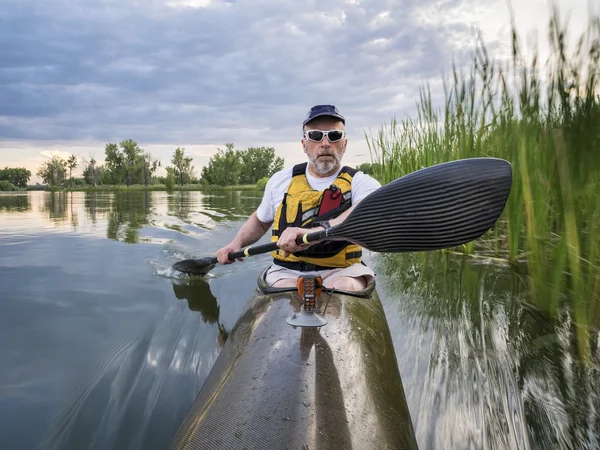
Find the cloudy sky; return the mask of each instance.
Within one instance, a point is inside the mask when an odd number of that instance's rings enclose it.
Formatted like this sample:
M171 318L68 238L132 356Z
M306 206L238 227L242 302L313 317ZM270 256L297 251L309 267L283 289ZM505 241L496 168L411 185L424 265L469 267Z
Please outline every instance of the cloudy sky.
M167 165L176 146L182 146L193 157L197 173L219 146L232 141L239 148L273 145L288 167L304 159L299 144L302 120L311 104L335 103L346 116L350 140L345 163L353 164L370 161L364 133L376 132L384 123L413 114L420 87L429 82L435 98L442 98L442 75L451 68L452 59L466 65L474 40L474 28L481 29L491 56L500 58L508 55L510 22L506 0L333 0L327 1L245 0L1 0L0 5L0 166L25 166L33 172L51 154L103 157L105 144L131 138ZM550 7L545 0L512 1L518 30L526 37L537 29L543 53ZM590 2L583 0L557 0L563 16L570 15L572 37L586 29Z

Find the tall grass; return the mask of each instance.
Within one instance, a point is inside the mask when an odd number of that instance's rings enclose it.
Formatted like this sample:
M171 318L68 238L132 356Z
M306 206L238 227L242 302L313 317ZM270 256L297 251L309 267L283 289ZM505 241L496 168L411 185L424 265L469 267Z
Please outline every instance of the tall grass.
M598 324L600 293L600 90L600 17L592 16L587 27L568 55L568 23L562 23L558 10L554 7L548 29L550 52L544 73L539 64L537 46L528 61L524 56L516 28L512 26L512 59L504 62L491 59L483 42L479 38L467 75L454 67L450 80L445 80L445 101L443 110L434 108L429 88L421 89L416 119L393 120L367 139L373 161L381 164L376 175L384 184L405 174L434 164L456 159L483 156L499 157L510 161L513 167L513 187L505 210L497 225L486 236L461 251L489 254L526 267L533 303L550 314L554 314L567 297L576 322L580 356L586 359L590 350L588 336L590 327Z

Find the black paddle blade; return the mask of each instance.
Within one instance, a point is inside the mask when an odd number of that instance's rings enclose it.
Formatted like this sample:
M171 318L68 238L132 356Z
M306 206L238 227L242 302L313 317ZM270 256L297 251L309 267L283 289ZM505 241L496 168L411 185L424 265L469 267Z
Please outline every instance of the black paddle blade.
M178 271L189 274L194 275L204 275L208 273L214 267L217 262L216 258L208 257L200 259L190 259L177 262L171 267Z
M477 239L492 227L504 209L512 185L512 172L510 164L506 160L491 158L471 158L443 163L408 174L374 191L355 207L347 219L328 234L329 238L350 240L370 250L378 252L406 252L427 251L454 247Z

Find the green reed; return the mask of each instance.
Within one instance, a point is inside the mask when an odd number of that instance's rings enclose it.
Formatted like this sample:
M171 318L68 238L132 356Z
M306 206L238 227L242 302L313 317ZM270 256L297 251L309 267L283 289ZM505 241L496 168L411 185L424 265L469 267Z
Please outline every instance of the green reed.
M506 208L496 226L480 239L458 250L502 258L526 270L533 302L541 309L552 315L569 299L577 328L580 356L587 358L589 351L588 329L599 324L600 278L600 89L600 17L591 17L588 27L569 51L567 22L562 24L558 10L554 7L548 29L550 55L543 70L538 59L537 46L533 46L530 59L525 58L516 29L512 27L512 57L508 62L491 59L482 40L478 39L471 65L463 71L454 66L450 80L444 80L445 100L443 108L434 108L428 87L421 89L416 117L387 123L374 135L366 136L372 159L381 168L375 175L384 184L405 174L435 164L456 159L484 156L503 158L511 162L513 169L513 186Z

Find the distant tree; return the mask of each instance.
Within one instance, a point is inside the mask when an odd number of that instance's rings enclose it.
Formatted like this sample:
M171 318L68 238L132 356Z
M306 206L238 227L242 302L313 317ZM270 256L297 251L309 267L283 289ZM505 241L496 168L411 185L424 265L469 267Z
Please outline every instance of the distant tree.
M167 167L167 176L165 179L165 183L164 183L167 190L167 191L171 191L173 189L175 182L175 176L172 167Z
M201 176L204 183L223 186L228 185L235 185L239 184L240 174L242 169L241 152L234 149L234 143L226 143L226 150L218 148L216 155L210 158L208 165L203 167Z
M105 148L105 160L106 170L103 177L105 182L108 184L121 184L124 180L124 157L116 143L108 143Z
M105 159L106 169L103 175L103 182L113 184L120 184L124 183L128 186L135 184L151 184L153 176L160 164L159 160L152 157L149 152L144 152L139 146L137 142L131 139L125 139L118 144L111 143L107 144L105 150Z
M275 149L271 147L251 147L241 153L242 167L239 182L241 184L254 184L262 178L271 176L276 172L284 168L284 159L280 157L275 157Z
M174 176L181 186L188 182L193 178L193 167L191 164L194 158L190 157L185 157L185 150L178 147L175 151L172 158L171 162L173 166L174 171L173 172Z
M78 163L77 156L73 154L68 158L67 162L67 166L69 171L69 180L72 180L72 172L78 165Z
M142 171L142 151L137 142L131 139L125 139L120 144L121 149L122 147L124 157L123 162L125 181L126 185L129 186L136 183L139 179Z
M0 169L0 180L4 180L19 188L25 188L31 176L31 172L24 168L13 168L5 167L4 169Z
M140 161L141 173L143 184L147 186L152 183L152 178L154 174L160 165L160 160L153 158L150 152L144 152L141 154Z
M83 171L83 178L87 184L96 187L100 183L103 166L97 166L97 163L93 155L90 155L89 161L82 157L84 170Z
M63 184L67 173L67 162L58 156L53 156L50 160L43 163L38 170L37 174L44 182L46 184L53 186L58 186Z

